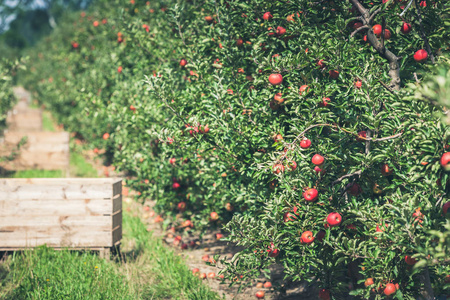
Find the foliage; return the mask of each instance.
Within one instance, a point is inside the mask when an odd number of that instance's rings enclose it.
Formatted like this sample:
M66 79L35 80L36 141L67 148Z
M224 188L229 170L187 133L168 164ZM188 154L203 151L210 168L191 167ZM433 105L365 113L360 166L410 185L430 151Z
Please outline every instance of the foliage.
M378 53L362 39L366 32L372 44L376 38L370 29L352 35L359 12L349 2L273 1L177 1L151 2L97 1L86 16L67 15L67 21L34 50L33 68L23 78L26 85L39 93L40 100L57 115L58 120L94 148L104 149L104 159L129 174L128 184L138 192L140 202L149 197L157 200L157 209L166 216L166 226L184 225L175 216L180 212L200 230L218 227L228 232L227 240L245 247L232 261L224 260L228 280L240 274L246 279L258 276L274 263L281 263L289 280L316 280L337 299L351 295L382 298L384 286L390 281L399 285L394 297L411 299L420 295L449 293L444 281L450 270L449 262L432 251L447 237L446 220L441 207L446 202L449 176L438 161L448 146L449 127L438 121L443 108L415 96L417 89L410 85L436 75L431 61L448 66L447 52L449 31L444 18L450 7L447 1L410 6L403 17L414 29L405 35L400 29L404 22L398 16L406 4L395 1L358 1L374 15L374 24L384 24L391 34L390 39L379 41L397 57L402 90L396 92L389 85L393 75L381 49ZM416 62L413 57L416 50L431 48L427 63ZM340 226L330 227L326 220L330 212L337 212L343 217ZM313 202L304 201L303 192L309 188L318 189L318 199ZM310 159L320 153L326 160L317 173ZM412 269L405 261L406 254L425 262ZM310 244L302 243L300 235L311 230L316 240ZM281 74L284 81L280 85L269 84L269 74ZM309 148L298 147L305 137L313 143ZM365 278L373 278L375 286L364 287ZM272 172L276 164L283 165L283 172ZM180 201L186 203L186 209L177 210ZM211 212L220 214L215 222ZM264 20L266 11L273 15ZM282 100L273 99L279 92ZM444 236L436 239L434 232Z

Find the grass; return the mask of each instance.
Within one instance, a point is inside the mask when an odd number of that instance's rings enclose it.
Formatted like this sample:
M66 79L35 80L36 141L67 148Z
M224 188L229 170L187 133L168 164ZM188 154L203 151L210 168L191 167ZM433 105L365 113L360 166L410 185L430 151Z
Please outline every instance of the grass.
M7 259L5 263L0 265L0 299L10 300L29 299L46 299L50 300L69 299L137 299L130 292L124 276L120 274L116 266L86 252L57 251L47 247L40 247L33 251L26 251L22 253L15 253Z
M107 262L91 252L85 252L62 250L58 251L44 246L37 248L33 251L15 252L0 263L0 299L10 300L35 299L57 300L62 299L196 299L212 300L221 298L198 279L194 277L182 258L167 248L159 238L153 236L146 228L139 217L133 216L124 210L123 223L124 236L122 243L125 247L116 262Z
M34 170L28 170L11 172L7 177L12 178L59 178L63 177L63 171L59 170L36 170L32 169Z
M87 162L81 154L76 152L71 152L70 157L70 173L71 177L75 177L94 178L98 177L97 172L91 164Z
M218 295L210 290L208 286L202 283L201 280L193 276L182 257L178 256L164 245L161 239L152 236L152 233L147 231L145 226L138 217L133 217L125 212L123 220L124 239L122 241L124 245L130 244L134 245L132 250L124 253L128 261L123 268L130 283L131 291L140 299L203 299L207 300L220 299Z
M56 130L55 124L52 118L50 113L46 111L45 110L42 114L42 121L43 131L46 131L55 132Z

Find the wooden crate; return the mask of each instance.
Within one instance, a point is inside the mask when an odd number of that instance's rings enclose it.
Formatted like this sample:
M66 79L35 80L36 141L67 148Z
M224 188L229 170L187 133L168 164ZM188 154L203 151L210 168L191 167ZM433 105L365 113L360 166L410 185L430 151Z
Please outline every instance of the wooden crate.
M55 179L47 178L45 179L0 179L0 251L7 251L18 250L46 244L47 246L59 249L63 248L100 250L103 255L108 253L111 248L119 245L122 237L122 179L98 178L93 179L77 178L67 178Z
M8 113L6 121L8 126L9 130L14 131L24 132L37 131L43 131L42 114L42 110L40 109L29 108L23 103L26 103L22 101L17 105Z
M0 147L0 154L7 154L17 145L25 135L27 138L27 144L22 147L20 151L20 155L13 161L0 163L0 167L9 170L23 170L32 169L55 170L68 170L70 157L69 156L70 149L69 142L70 138L68 132L31 132L27 133L14 131L6 131L4 134L4 141Z

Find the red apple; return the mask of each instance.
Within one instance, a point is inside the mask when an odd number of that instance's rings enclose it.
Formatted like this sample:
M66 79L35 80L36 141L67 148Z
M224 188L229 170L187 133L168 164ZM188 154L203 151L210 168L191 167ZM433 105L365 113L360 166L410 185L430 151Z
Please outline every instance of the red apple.
M392 174L393 172L392 168L388 167L390 166L386 164L383 164L381 167L381 174L384 176L388 176Z
M134 113L136 110L136 108L132 105L130 105L129 109L133 111Z
M120 73L121 73L123 69L122 66L119 66L117 70L119 74Z
M352 184L350 183L345 187L348 188L347 191L350 195L357 196L362 192L361 187L356 183Z
M269 12L267 12L263 14L263 19L267 21L273 18L273 15Z
M287 212L283 214L283 221L285 222L292 221L294 220L292 219L296 217L294 216L289 212Z
M206 262L209 261L210 258L208 254L206 254L202 256L202 260Z
M203 18L205 19L205 21L209 24L211 24L214 20L211 16L207 16Z
M358 137L356 137L356 140L360 142L363 141L365 141L367 135L366 131L359 131L358 133Z
M299 93L301 96L304 91L308 92L309 90L308 85L302 85L299 89Z
M272 286L271 282L268 281L264 283L263 287L268 289L272 287Z
M273 173L277 175L284 172L285 169L283 165L281 164L275 164L273 167Z
M302 141L300 143L300 147L304 149L306 149L310 147L311 145L311 141L305 137L304 137Z
M408 255L407 256L406 254L405 259L406 264L411 265L412 265L416 264L417 260Z
M407 33L411 32L412 28L411 24L404 22L402 26L401 27L401 32L404 34L409 34Z
M281 36L285 34L286 33L286 29L280 26L278 26L276 32L277 36Z
M357 89L360 89L362 86L362 82L360 80L356 80L354 84Z
M103 136L104 141L105 140L109 139L110 135L109 133L104 133Z
M280 85L282 83L283 79L282 75L280 74L271 74L270 76L269 74L269 80L268 78L269 82L273 85Z
M440 161L441 166L447 171L450 170L450 152L446 152L441 156Z
M319 299L324 300L329 300L331 299L330 292L328 289L321 289L319 292L319 296L318 294Z
M210 215L210 219L211 221L215 221L219 219L219 216L217 212L211 212Z
M329 72L329 76L333 79L337 79L339 75L339 71L335 70L330 70Z
M316 166L315 165L314 170L316 173L320 173L323 172L323 169L318 166Z
M277 257L279 254L279 249L275 248L275 247L273 243L272 242L270 246L268 246L269 249L267 250L269 257Z
M326 234L327 233L323 230L320 230L316 235L316 239L320 242L322 242Z
M215 237L216 237L217 240L221 240L224 236L224 235L220 233L216 233Z
M297 167L297 163L294 161L290 161L288 164L288 169L289 167L290 171L295 171Z
M187 60L183 58L183 59L180 60L179 64L182 68L183 67L187 65Z
M177 206L177 208L180 212L184 212L186 208L186 203L182 201L183 202L179 202Z
M322 165L324 162L324 157L318 154L315 154L312 158L312 163L318 166Z
M238 38L236 41L236 45L237 47L241 47L242 46L244 42L242 38Z
M391 283L387 283L385 288L383 292L387 296L394 294L396 291L397 290L395 284Z
M178 182L174 182L172 185L173 189L177 189L180 188L180 184Z
M234 210L234 206L230 203L226 203L225 205L225 209L230 212Z
M255 296L257 297L255 298L262 299L265 297L265 292L263 291L259 291L257 292L256 292Z
M330 99L331 98L325 97L324 96L321 102L319 102L319 106L322 107L327 107L328 105L328 101L329 103Z
M382 25L378 24L377 24L372 27L373 33L379 37L381 36L382 30Z
M176 158L170 158L169 161L170 164L173 165L175 164L176 160Z
M428 56L427 50L421 49L417 51L416 51L413 57L416 62L423 62L427 60Z
M216 274L213 272L209 272L211 273L208 273L207 277L212 279L216 277Z
M315 238L312 232L310 231L306 231L302 233L301 237L301 241L306 244L311 244L315 239Z
M197 268L195 268L192 270L192 274L195 276L198 276L200 272L201 271Z
M99 26L99 22L98 21L94 21L93 24L94 27L98 27Z
M317 63L317 67L318 65L319 69L321 69L325 68L326 65L325 64L323 59L319 60Z
M277 93L276 95L275 93L274 100L278 103L276 104L280 104L284 102L284 99L282 97L282 93Z
M374 282L373 278L367 278L365 281L364 286L365 284L365 288L366 287L370 286L374 284Z
M449 201L445 203L442 208L444 215L446 215L450 207L450 201Z
M342 218L340 214L336 212L331 212L327 217L327 222L330 227L340 226L339 225L341 224L342 220Z
M314 188L308 188L303 194L304 199L309 202L312 202L316 200L318 196L318 191Z
M203 280L207 278L207 277L206 273L201 273L199 277L199 278Z

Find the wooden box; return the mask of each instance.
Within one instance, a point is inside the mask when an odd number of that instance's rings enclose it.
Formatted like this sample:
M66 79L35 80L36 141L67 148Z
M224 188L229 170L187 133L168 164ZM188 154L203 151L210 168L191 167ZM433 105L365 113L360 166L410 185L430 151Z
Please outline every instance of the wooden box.
M10 251L39 246L45 244L50 247L58 248L81 249L101 250L103 254L109 253L109 249L119 245L122 237L122 180L110 178L96 178L92 179L78 178L69 178L53 179L48 178L44 179L0 179L0 251Z
M0 145L0 154L6 154L11 152L25 135L27 138L27 143L20 149L19 156L13 161L0 163L0 167L10 170L23 170L32 169L55 170L68 170L70 161L70 149L69 142L70 138L68 132L31 132L27 133L7 130L4 134L4 141L2 145Z
M19 102L19 104L17 105L8 113L6 121L9 129L12 131L28 132L33 131L43 131L42 113L42 109L27 108L29 107L24 106L23 102Z

